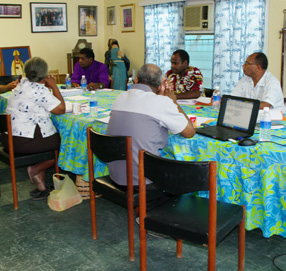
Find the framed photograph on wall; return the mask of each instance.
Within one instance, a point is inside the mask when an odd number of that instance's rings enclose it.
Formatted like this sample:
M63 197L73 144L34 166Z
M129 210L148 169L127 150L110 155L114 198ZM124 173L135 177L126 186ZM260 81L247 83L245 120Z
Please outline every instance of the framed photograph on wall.
M116 17L115 10L115 6L110 6L112 7L107 7L107 25L115 25L116 23Z
M0 4L0 18L21 18L22 16L22 5L20 4Z
M121 17L121 32L134 32L135 30L135 18L134 13L135 11L134 4L131 4L127 5L121 5Z
M79 36L97 36L97 6L79 6Z
M31 25L32 33L53 32L67 32L67 12L66 3L30 3L31 19Z
M1 65L0 70L2 71L0 75L23 75L23 70L24 64L27 60L31 58L30 47L28 46L20 46L18 47L4 47L0 48L0 53Z

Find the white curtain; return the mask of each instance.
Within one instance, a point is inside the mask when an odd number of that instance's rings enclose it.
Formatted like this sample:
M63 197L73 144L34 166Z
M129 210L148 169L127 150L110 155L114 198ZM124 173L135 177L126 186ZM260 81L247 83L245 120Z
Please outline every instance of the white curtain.
M180 2L160 4L147 6L144 7L145 29L145 63L151 63L155 64L161 68L164 73L171 68L170 60L173 52L178 49L184 49L184 31L183 27L184 1Z
M230 93L234 88L243 74L242 66L248 55L249 55L256 51L263 51L264 49L265 12L266 6L266 0L215 0L215 24L214 47L213 86L218 85L223 94Z

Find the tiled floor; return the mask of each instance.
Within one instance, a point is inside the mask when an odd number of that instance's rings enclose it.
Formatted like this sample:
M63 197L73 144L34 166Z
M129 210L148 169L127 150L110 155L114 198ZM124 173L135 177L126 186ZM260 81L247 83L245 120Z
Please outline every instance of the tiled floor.
M91 240L91 230L89 201L85 201L81 204L63 212L52 211L47 205L46 200L38 201L31 200L28 192L35 187L29 183L25 168L17 171L19 198L19 210L13 210L9 169L0 164L0 186L2 193L0 200L0 270L50 270L95 270L100 271L139 270L139 240L137 223L135 227L136 257L135 262L128 262L128 256L127 227L126 210L101 198L97 199L98 229L98 240ZM183 243L183 259L177 259L175 255L176 245L173 239L164 239L148 236L147 243L147 251L148 259L147 266L149 271L198 270L207 270L207 251L205 247ZM246 259L245 270L251 271L286 270L286 256L279 257L275 262L280 269L275 268L272 262L273 257L286 252L286 240L278 235L267 239L263 237L259 229L246 233ZM235 230L217 248L217 270L226 271L237 270L237 230ZM52 180L50 171L48 179Z

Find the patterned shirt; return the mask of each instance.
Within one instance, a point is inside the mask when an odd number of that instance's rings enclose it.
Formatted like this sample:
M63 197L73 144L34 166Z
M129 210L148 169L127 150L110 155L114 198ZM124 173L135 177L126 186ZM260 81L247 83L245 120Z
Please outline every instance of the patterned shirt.
M203 76L198 68L191 66L189 66L189 67L186 71L184 76L182 77L178 74L173 73L172 70L167 71L164 76L174 88L175 93L184 93L189 91L198 90L203 81Z
M12 124L12 132L13 136L17 136L29 138L33 138L35 129L37 124L39 125L41 132L43 137L47 137L52 135L57 132L50 118L51 114L50 112L60 104L60 100L55 97L44 84L30 82L25 76L13 91L8 101L8 104L5 112L11 114Z

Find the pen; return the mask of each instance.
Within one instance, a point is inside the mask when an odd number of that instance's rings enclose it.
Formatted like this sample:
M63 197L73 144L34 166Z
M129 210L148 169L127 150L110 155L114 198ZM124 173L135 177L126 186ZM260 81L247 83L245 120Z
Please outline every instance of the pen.
M196 109L203 109L205 107L196 107Z

